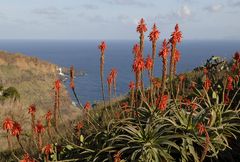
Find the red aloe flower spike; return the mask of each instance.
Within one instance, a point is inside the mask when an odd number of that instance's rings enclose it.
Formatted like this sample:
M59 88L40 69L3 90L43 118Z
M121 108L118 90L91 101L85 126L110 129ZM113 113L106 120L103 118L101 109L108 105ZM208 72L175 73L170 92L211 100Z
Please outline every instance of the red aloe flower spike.
M25 153L22 161L21 159L20 162L35 162L35 160L34 159L30 157L28 153Z
M36 125L35 128L35 133L37 134L37 138L38 150L41 151L42 145L42 133L44 133L45 129L40 120L38 120Z
M176 24L175 29L175 30L172 34L170 39L171 47L171 51L170 66L170 80L171 82L174 75L174 62L176 47L177 43L180 43L181 42L182 34L180 30L179 32L179 28L178 24Z
M230 98L229 100L228 94L224 93L224 104L229 104L230 102Z
M58 93L61 87L61 85L60 80L56 80L55 83L55 89Z
M117 152L114 156L114 162L121 162L121 156L120 152Z
M116 98L116 83L117 71L114 67L111 71L111 73L113 80L114 94Z
M110 72L107 78L108 87L109 99L109 103L111 99L111 97L112 85L113 81L113 77L111 72Z
M132 81L130 81L129 85L129 89L132 90L134 90L135 86L134 82Z
M205 133L206 129L204 124L201 122L202 123L198 123L196 127L198 130L198 134L201 135L204 133Z
M152 30L150 33L149 37L150 41L152 41L153 42L158 40L160 33L158 29L157 28L156 24L154 23Z
M168 44L166 39L164 39L164 42L163 40L161 51L159 52L159 56L162 57L163 68L162 69L162 84L161 91L161 95L163 95L166 87L167 71L167 58L169 51L169 49Z
M140 48L139 44L135 44L133 48L132 53L134 54L134 58L138 56L139 55L141 55Z
M98 47L99 48L102 55L104 55L105 51L107 47L105 42L103 40Z
M58 124L58 115L56 114L60 113L60 93L61 83L59 79L55 81L55 92L54 107L54 119L55 127L57 130Z
M3 130L6 130L8 134L9 131L13 129L14 123L14 121L10 118L9 117L5 118L5 120L3 122ZM9 149L11 150L12 146L10 136L11 135L7 134L7 140Z
M51 120L52 114L50 110L46 113L45 118L48 122L49 121Z
M150 56L149 54L145 62L145 68L149 71L151 71L153 67L153 61L151 57Z
M104 84L103 80L104 72L104 54L107 47L105 42L103 40L98 47L100 50L101 55L100 60L100 73L101 87L102 95L104 103L105 106L105 102L104 89Z
M211 84L211 79L210 81L208 77L206 77L206 79L204 83L204 87L208 93L209 88L210 90Z
M42 152L43 153L44 153L46 158L46 162L48 162L48 158L51 153L53 153L53 149L51 144L47 144L47 145L43 147Z
M5 120L3 122L3 130L7 130L8 131L12 129L14 124L14 121L10 118L9 117L5 118Z
M159 30L157 28L156 24L154 24L151 32L150 33L149 38L152 43L152 57L153 67L151 71L151 75L154 75L154 66L156 51L156 44L160 34Z
M45 118L47 122L47 132L50 138L51 138L50 128L52 115L52 114L50 110L45 114Z
M164 39L164 42L163 40L161 51L159 52L159 56L161 56L163 58L167 58L169 51L169 49L168 44L166 39Z
M142 17L137 27L137 32L142 33L146 32L147 30L147 28L145 22L143 18Z
M13 127L11 131L13 131L11 133L12 135L17 137L18 139L20 134L21 134L22 130L21 125L19 123L15 122L14 121Z
M87 111L91 109L91 105L89 101L87 101L84 107L85 110Z
M174 57L174 67L173 72L175 76L176 74L177 63L180 61L181 54L180 51L176 49Z
M227 88L225 88L229 91L233 90L233 78L230 76L228 76L227 81Z
M75 125L75 129L78 134L79 136L80 134L81 129L84 127L84 126L82 122L78 122L76 126Z
M172 44L180 43L182 38L182 34L180 30L179 29L178 23L177 25L176 23L175 29L176 30L172 33L170 41Z
M161 111L165 111L167 107L168 99L168 95L165 95L161 96L161 99L159 104L158 107Z
M33 104L29 106L28 113L32 115L35 115L36 110L36 106Z
M34 134L35 122L35 120L36 106L33 104L29 106L28 113L31 114L31 119L32 121L31 120L32 130L32 134Z
M38 120L36 126L35 127L35 131L37 134L41 134L44 133L45 129L40 120Z
M136 77L136 88L139 88L140 85L141 73L144 69L145 66L143 58L140 56L139 56L134 59L133 68L134 73L135 71Z
M137 27L137 32L141 33L140 34L140 53L143 53L144 43L144 32L148 31L147 30L147 29L144 19L142 18L139 23Z

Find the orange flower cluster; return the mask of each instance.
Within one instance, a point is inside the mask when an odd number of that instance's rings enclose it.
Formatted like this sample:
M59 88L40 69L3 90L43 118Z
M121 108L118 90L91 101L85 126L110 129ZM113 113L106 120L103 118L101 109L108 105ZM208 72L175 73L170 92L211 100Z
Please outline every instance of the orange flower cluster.
M179 29L178 23L177 25L176 23L175 30L171 35L171 37L170 41L172 44L176 44L181 42L182 36L182 34L180 30Z
M104 53L107 47L105 42L103 40L98 47L100 49L101 53L101 55L104 55Z
M165 111L167 106L168 100L168 95L165 95L161 96L161 99L159 104L158 107L161 111Z
M150 56L149 54L148 57L146 59L145 64L145 68L150 71L153 67L153 61L151 57Z
M83 127L84 126L82 122L78 122L76 126L75 125L75 129L77 130L78 133Z
M180 61L181 54L179 50L176 49L174 57L174 60L175 64Z
M233 90L233 78L230 76L228 76L227 81L227 85L226 89L229 91Z
M60 80L56 80L55 83L55 89L58 93L59 92L61 87L61 83Z
M11 118L7 117L3 122L3 130L6 130L8 133L10 130L12 135L17 137L18 138L22 131L21 125L17 122L12 120Z
M38 120L36 125L35 128L35 133L40 134L42 134L45 130L45 129L40 120Z
M23 158L23 159L19 161L21 162L34 162L36 161L32 158L30 156L28 153L26 153Z
M133 47L132 53L135 55L136 58L138 55L141 55L140 48L139 44L135 44Z
M3 130L5 130L9 131L13 128L14 122L13 120L8 117L4 120L3 125Z
M33 104L29 106L28 113L32 115L35 115L36 109L35 105Z
M207 76L206 79L204 83L204 87L207 92L210 88L211 86L211 81Z
M165 38L162 44L162 47L159 53L159 56L163 58L163 59L167 59L167 57L169 52L169 48L168 43L166 39Z
M90 110L91 106L90 102L88 100L84 106L84 108L86 111Z
M198 134L201 135L206 132L206 128L204 124L201 122L202 123L198 123L196 127L198 130Z
M129 89L132 90L135 88L135 83L132 81L130 81L129 85Z
M18 138L22 131L21 125L17 122L14 122L12 129L12 135L17 137Z
M149 37L150 41L154 42L158 40L157 39L159 38L160 33L158 29L157 28L156 24L154 24L151 32L150 33Z
M137 27L137 30L136 31L140 33L143 33L147 31L147 28L145 22L143 18L142 17Z
M50 110L46 113L45 118L47 121L47 122L51 122L50 121L52 117L52 114Z

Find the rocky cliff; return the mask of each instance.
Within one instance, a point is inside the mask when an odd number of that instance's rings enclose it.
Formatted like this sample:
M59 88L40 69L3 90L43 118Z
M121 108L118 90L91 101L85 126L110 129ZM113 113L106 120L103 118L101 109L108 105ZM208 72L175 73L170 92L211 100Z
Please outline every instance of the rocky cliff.
M16 88L20 94L20 101L23 106L27 107L31 104L35 104L37 106L41 113L45 113L48 110L53 108L54 102L54 91L53 89L55 80L58 79L57 69L57 65L38 59L40 58L26 56L22 54L14 54L2 51L0 51L0 85L3 85L5 87L9 87L11 86ZM70 98L66 88L62 84L61 95L61 103L62 111L66 114L72 114L78 112L77 108L72 107Z

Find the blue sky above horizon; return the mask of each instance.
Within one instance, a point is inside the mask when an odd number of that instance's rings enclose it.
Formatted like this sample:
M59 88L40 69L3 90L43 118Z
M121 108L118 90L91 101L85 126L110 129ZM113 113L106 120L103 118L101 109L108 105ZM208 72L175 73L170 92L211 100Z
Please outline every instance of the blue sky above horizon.
M168 38L172 31L176 23L178 22L183 33L184 39L198 40L207 39L217 39L240 40L240 0L170 0L166 1L160 0L149 1L145 0L20 0L0 0L1 7L0 14L0 39L89 39L137 39L136 27L139 19L143 17L146 21L148 29L148 34L155 21L161 33L160 38Z

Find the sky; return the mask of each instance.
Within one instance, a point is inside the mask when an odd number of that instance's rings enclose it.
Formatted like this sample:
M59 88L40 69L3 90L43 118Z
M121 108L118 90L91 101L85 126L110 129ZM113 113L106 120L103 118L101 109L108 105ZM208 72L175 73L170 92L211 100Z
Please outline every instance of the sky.
M168 38L173 30L176 23L178 23L183 34L184 39L189 40L240 40L240 0L0 0L0 39L89 39L99 39L103 40L112 39L138 39L138 34L136 31L136 27L140 18L144 18L148 28L147 36L155 22L161 33L160 38Z

